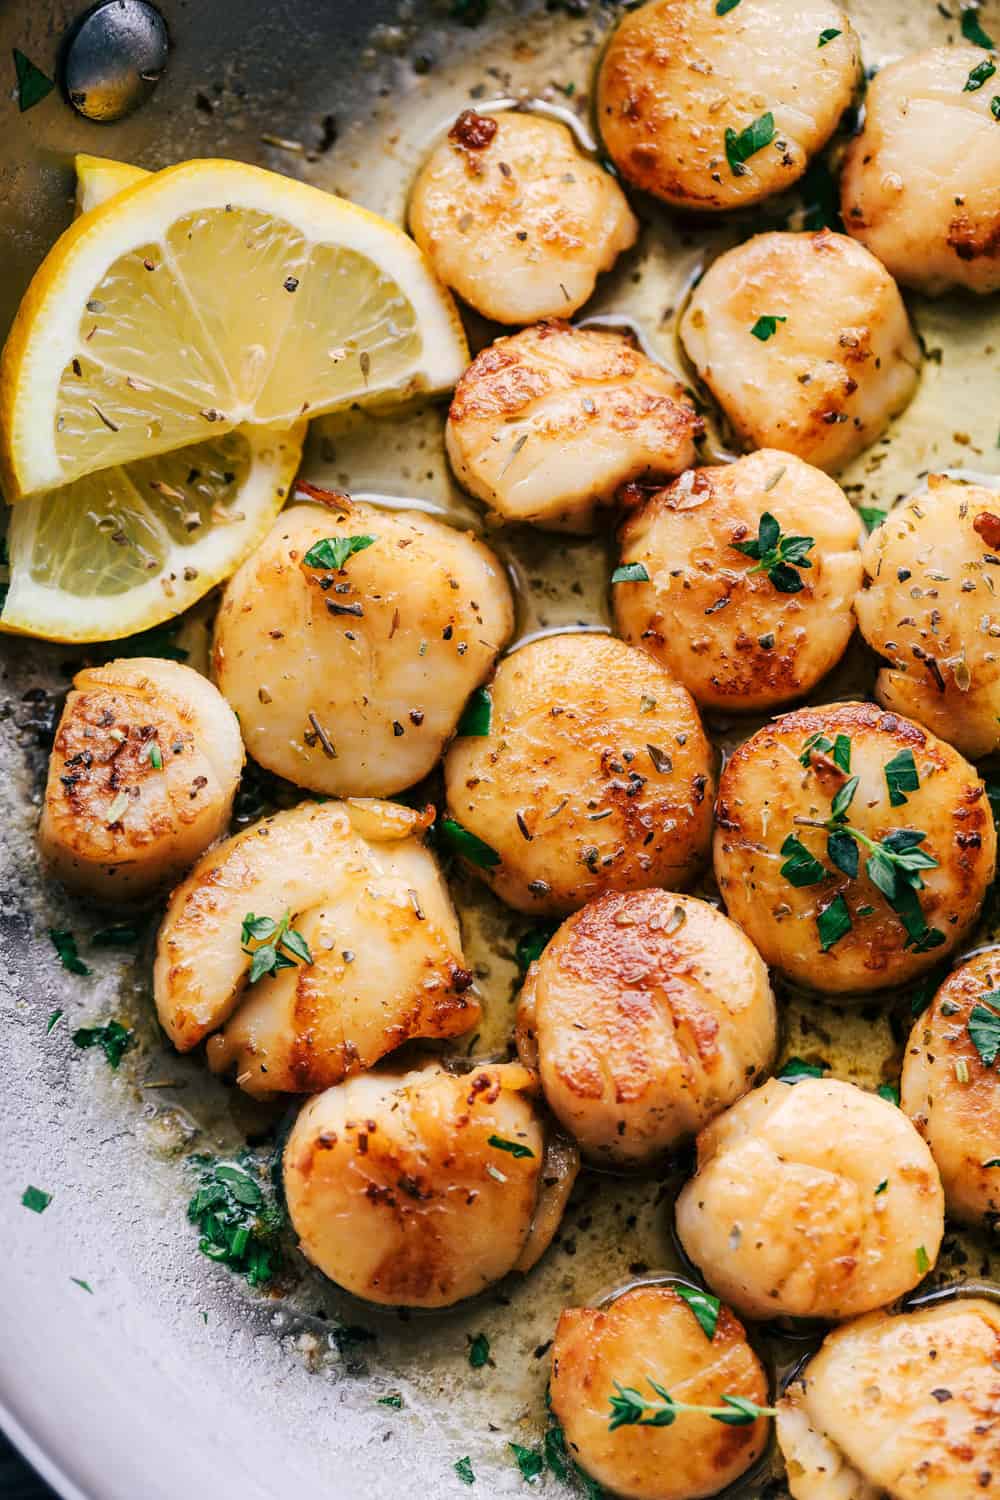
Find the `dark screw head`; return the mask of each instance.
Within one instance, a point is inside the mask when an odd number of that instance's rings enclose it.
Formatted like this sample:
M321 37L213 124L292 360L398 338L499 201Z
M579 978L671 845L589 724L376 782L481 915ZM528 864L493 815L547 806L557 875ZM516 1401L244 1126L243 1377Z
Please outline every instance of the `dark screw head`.
M72 106L88 119L105 123L115 121L134 111L149 97L166 68L169 46L167 28L158 11L145 0L102 0L77 21L64 42L62 65L63 87Z

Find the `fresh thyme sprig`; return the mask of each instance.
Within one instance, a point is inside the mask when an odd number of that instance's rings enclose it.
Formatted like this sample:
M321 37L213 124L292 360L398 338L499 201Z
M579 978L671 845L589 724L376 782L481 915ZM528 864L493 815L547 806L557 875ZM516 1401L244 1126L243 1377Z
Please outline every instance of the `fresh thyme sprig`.
M701 1413L725 1425L739 1426L750 1425L759 1418L777 1415L774 1408L761 1406L744 1396L724 1394L719 1397L721 1405L715 1407L676 1401L661 1384L649 1378L647 1383L659 1399L647 1398L636 1388L623 1386L617 1379L613 1382L617 1393L609 1398L610 1404L608 1430L612 1432L620 1427L629 1425L670 1426L681 1413Z
M241 933L243 952L251 956L248 983L252 985L265 975L275 975L279 970L294 967L296 963L312 964L314 960L306 941L298 931L290 926L291 914L287 911L278 923L268 916L255 916L251 911L243 919Z
M749 570L748 576L763 572L778 591L784 593L797 593L805 586L798 569L808 569L813 566L806 554L814 545L813 537L782 535L778 521L772 513L764 512L759 521L757 538L748 541L731 543L734 548L757 562L757 566Z

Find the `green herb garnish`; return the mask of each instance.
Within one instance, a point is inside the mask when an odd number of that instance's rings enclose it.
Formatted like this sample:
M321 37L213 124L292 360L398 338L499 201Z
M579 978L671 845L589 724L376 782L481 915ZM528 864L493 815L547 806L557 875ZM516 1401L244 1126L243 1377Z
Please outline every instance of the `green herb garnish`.
M794 1055L788 1059L777 1076L777 1080L788 1084L793 1085L805 1079L823 1078L826 1070L824 1066L810 1063Z
M72 1044L81 1049L100 1048L111 1068L117 1071L124 1053L135 1043L135 1036L133 1031L124 1027L116 1020L112 1020L103 1025L94 1027L77 1029L72 1035Z
M159 746L156 741L151 739L147 743L142 753L142 757L148 760L152 768L156 770L163 770L163 762L162 753Z
M496 1149L506 1152L516 1159L527 1158L533 1158L536 1154L531 1148L521 1143L509 1140L497 1135L491 1135L488 1139L488 1144Z
M775 588L784 593L797 593L803 588L804 583L797 569L808 569L813 565L806 555L815 543L812 537L782 535L778 520L769 512L764 512L760 519L757 538L749 541L731 543L734 548L757 562L757 566L749 570L749 576L765 572Z
M55 948L63 968L76 975L85 976L89 975L93 972L79 957L75 937L70 930L49 929L49 936Z
M898 1087L890 1084L880 1084L875 1091L878 1097L898 1107L900 1102L900 1095Z
M475 1483L475 1476L472 1468L471 1459L468 1455L457 1461L454 1465L454 1471L461 1481L469 1486Z
M452 818L445 816L440 820L440 831L443 841L452 851L480 868L494 868L501 863L501 856L481 839Z
M252 985L265 975L276 975L280 970L293 967L298 963L309 965L314 962L308 945L300 933L289 925L291 919L289 911L278 921L266 916L256 916L251 912L243 917L241 933L242 951L252 957L247 984Z
M559 923L548 923L530 930L521 935L516 945L515 956L518 967L522 974L526 974L531 964L538 959L558 928Z
M734 176L746 175L747 170L745 163L750 157L766 147L773 141L775 134L774 116L769 110L739 133L730 127L726 129L724 138L726 159Z
M995 63L990 59L984 59L971 70L963 88L963 92L974 92L979 90L997 71Z
M61 1008L57 1008L50 1013L46 1026L46 1035L50 1034L54 1027L63 1016L64 1012Z
M840 29L834 28L826 28L819 34L818 43L818 48L822 48L837 37L842 34Z
M848 907L842 894L838 893L827 907L817 915L817 928L822 952L827 952L851 930L853 925Z
M967 1024L970 1037L985 1066L989 1068L994 1065L1000 1052L1000 1011L996 1008L1000 1002L1000 990L982 994L970 1013Z
M995 120L1000 120L1000 96L994 96L991 98L990 105L991 114Z
M796 888L801 888L816 884L825 879L828 873L822 864L811 853L795 834L786 837L779 852L786 858L780 869L780 874Z
M27 1186L22 1195L21 1202L23 1206L36 1213L40 1214L44 1212L52 1200L52 1194L48 1193L33 1186Z
M988 50L994 50L995 45L993 39L985 31L979 21L980 6L976 3L962 6L961 19L961 29L963 37L973 44Z
M188 1219L200 1229L199 1249L207 1257L243 1274L252 1286L264 1285L273 1278L276 1258L276 1241L283 1223L283 1216L271 1191L265 1191L259 1180L243 1167L206 1156L196 1156L189 1159L199 1174L199 1187L188 1204Z
M888 1189L888 1179L882 1179L874 1190L874 1196L880 1196Z
M93 1295L93 1290L91 1286L86 1280L75 1277L70 1277L71 1282L89 1294Z
M888 514L886 510L876 507L868 507L862 506L858 508L862 520L869 532L874 530L884 523Z
M467 737L486 737L490 732L492 712L492 700L486 687L477 687L467 702L457 725L456 735Z
M613 1381L618 1395L610 1396L609 1431L628 1425L641 1425L664 1427L672 1425L681 1412L699 1412L726 1425L739 1426L750 1425L760 1417L776 1415L774 1408L762 1407L746 1397L722 1394L719 1398L723 1405L715 1407L675 1401L662 1385L649 1378L648 1383L658 1399L647 1399L635 1388L622 1386L618 1381Z
M922 1275L926 1274L930 1268L930 1260L925 1247L921 1245L915 1250L915 1259L918 1272Z
M717 0L715 8L715 14L720 17L726 15L740 3L740 0Z
M393 1392L381 1398L378 1398L377 1404L391 1408L395 1410L399 1410L403 1408L403 1400L402 1395L398 1392Z
M820 731L809 736L804 743L802 752L799 757L800 764L807 768L811 767L812 753L818 753L829 756L837 767L847 775L851 771L851 740L846 734L838 734L833 741Z
M341 570L349 557L373 545L377 538L369 535L354 535L356 536L324 538L313 544L304 555L303 561L307 566L318 569Z
M752 336L763 342L767 341L776 333L778 325L787 321L787 315L760 315L750 330Z
M13 48L13 56L16 74L18 106L22 113L40 103L55 87L53 80L46 75L19 49Z
M650 582L648 572L644 564L640 562L635 562L621 565L612 572L611 581L612 585L626 582Z
M468 1359L470 1366L474 1369L480 1369L488 1363L490 1354L490 1342L485 1333L480 1332L470 1341L468 1351Z
M120 641L115 642L107 648L109 657L122 658L153 656L182 662L187 660L190 654L188 650L177 645L176 638L182 622L178 620L151 628Z
M674 1284L673 1289L691 1309L707 1339L711 1342L714 1338L720 1313L721 1304L718 1298L702 1290L680 1284Z
M543 1474L545 1466L545 1460L541 1451L529 1448L512 1441L507 1444L513 1453L522 1477L531 1484Z

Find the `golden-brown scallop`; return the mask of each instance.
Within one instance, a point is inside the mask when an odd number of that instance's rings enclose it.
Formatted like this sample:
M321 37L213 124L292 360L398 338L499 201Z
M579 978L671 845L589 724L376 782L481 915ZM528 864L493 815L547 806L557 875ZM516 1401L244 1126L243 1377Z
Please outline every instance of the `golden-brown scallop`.
M624 639L650 653L690 691L700 706L759 712L805 695L840 660L854 630L853 599L862 575L858 517L835 481L787 452L762 450L727 465L689 470L670 486L649 496L626 520L620 534L621 564L641 564L649 578L614 588L615 624ZM792 549L803 561L762 570L769 549L774 552L773 532L782 548L803 537L812 545ZM765 557L746 556L740 549L765 535Z
M442 1308L480 1292L513 1270L527 1271L544 1252L559 1223L579 1162L564 1141L550 1141L533 1099L538 1080L518 1063L483 1066L459 1077L434 1063L408 1073L372 1072L332 1088L309 1101L300 1112L284 1151L284 1182L289 1214L305 1255L336 1284L372 1302L413 1307Z
M1000 620L994 592L1000 573L1000 494L992 490L931 475L928 490L893 508L868 539L862 558L869 583L854 603L859 625L870 646L891 663L880 671L875 692L885 708L913 717L969 756L980 757L1000 749Z
M445 759L447 814L460 828L444 825L454 847L503 900L521 911L564 916L604 891L640 889L654 884L677 890L690 882L705 859L711 835L713 782L712 753L690 695L643 652L599 634L566 634L537 639L502 660L490 687L491 721L487 736L456 738Z
M829 0L744 0L726 8L704 0L653 0L626 14L605 51L598 78L597 117L608 153L625 179L672 204L701 211L745 207L792 186L804 173L810 157L824 146L851 100L860 77L860 43L842 8Z
M841 208L846 229L873 251L898 281L934 295L955 286L986 294L1000 289L1000 138L995 111L995 58L973 46L949 45L906 56L880 69L867 88L863 129L848 148L841 179Z
M522 1061L538 1069L549 1107L591 1160L618 1167L647 1163L690 1136L739 1098L771 1065L777 1044L776 1010L765 964L739 928L708 902L659 890L600 896L565 921L530 970L518 1001L517 1036Z
M667 478L694 463L694 439L703 426L678 380L639 351L630 337L611 330L575 327L552 319L499 340L481 352L458 383L445 432L449 457L458 480L503 520L535 523L550 529L583 532L591 531L622 485L643 477Z
M681 338L699 375L717 399L735 433L746 448L774 447L788 452L833 473L879 437L891 419L907 405L919 380L920 352L897 287L880 262L855 240L824 230L814 234L781 232L762 233L718 257L701 280L681 321Z
M332 796L388 796L414 784L431 770L456 725L469 694L486 676L513 627L513 605L501 562L481 542L426 515L351 504L339 511L304 504L284 511L263 543L227 584L215 628L212 669L219 686L238 714L248 750L262 765L301 786Z
M678 1402L720 1409L722 1396L739 1396L765 1407L768 1399L768 1379L738 1320L725 1306L720 1308L714 1336L709 1340L690 1307L672 1284L635 1287L601 1307L568 1307L560 1315L552 1351L551 1403L573 1458L604 1488L629 1500L698 1500L715 1495L741 1476L760 1456L768 1440L769 1424L765 1416L747 1425L724 1425L703 1412L680 1412L671 1426L623 1425L610 1432L611 1398L617 1394L616 1383L662 1404L650 1381L654 1381Z
M207 679L189 667L161 658L131 658L81 670L75 678L56 731L38 834L41 852L51 873L71 887L103 901L126 901L144 896L178 878L227 827L244 757L238 722L229 705Z
M996 866L996 833L984 786L975 770L954 749L913 722L868 703L842 703L790 712L757 732L732 755L720 782L714 852L716 877L730 916L744 929L766 961L808 989L845 994L895 987L917 977L956 948L974 925Z
M1000 1034L1000 948L978 953L952 972L937 992L931 1008L914 1023L904 1055L901 1084L901 1106L926 1139L940 1171L950 1217L972 1224L1000 1222L1000 1073L995 1064L997 1053L992 1038Z
M323 1089L362 1069L411 1037L446 1037L467 1031L478 1019L479 1009L464 962L456 916L435 860L420 840L427 818L397 804L362 801L305 803L248 827L203 858L172 897L160 929L154 972L154 996L161 1023L177 1049L187 1052L211 1032L224 1028L208 1041L208 1061L217 1072L235 1065L239 1084L252 1094ZM252 954L260 944L242 928L250 915L279 923L285 916L306 945L307 959L282 949L290 964L248 983Z
M698 1137L698 1168L677 1199L675 1224L685 1250L715 1292L744 1316L761 1319L783 1316L842 1320L884 1305L916 1286L936 1260L944 1229L944 1200L939 1175L928 1148L905 1114L893 1104L844 1081L808 1078L793 1085L772 1079L709 1124Z
M1000 1304L982 1297L959 1297L932 1306L894 1315L879 1311L832 1331L778 1406L777 1430L794 1500L969 1500L994 1493L1000 1468Z
M511 110L482 115L466 109L433 152L416 180L409 209L410 230L440 279L484 316L504 324L529 324L543 318L569 316L591 297L599 273L611 269L620 253L634 245L639 226L616 179L579 149L568 126L550 118Z

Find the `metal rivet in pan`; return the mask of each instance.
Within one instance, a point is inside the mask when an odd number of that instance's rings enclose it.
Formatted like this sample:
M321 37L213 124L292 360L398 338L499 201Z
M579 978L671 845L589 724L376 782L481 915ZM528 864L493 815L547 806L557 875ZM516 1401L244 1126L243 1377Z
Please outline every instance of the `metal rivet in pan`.
M150 96L166 67L169 48L168 30L159 12L145 0L103 0L77 20L63 44L62 79L67 98L76 110L89 119L105 123L118 120L134 111Z

